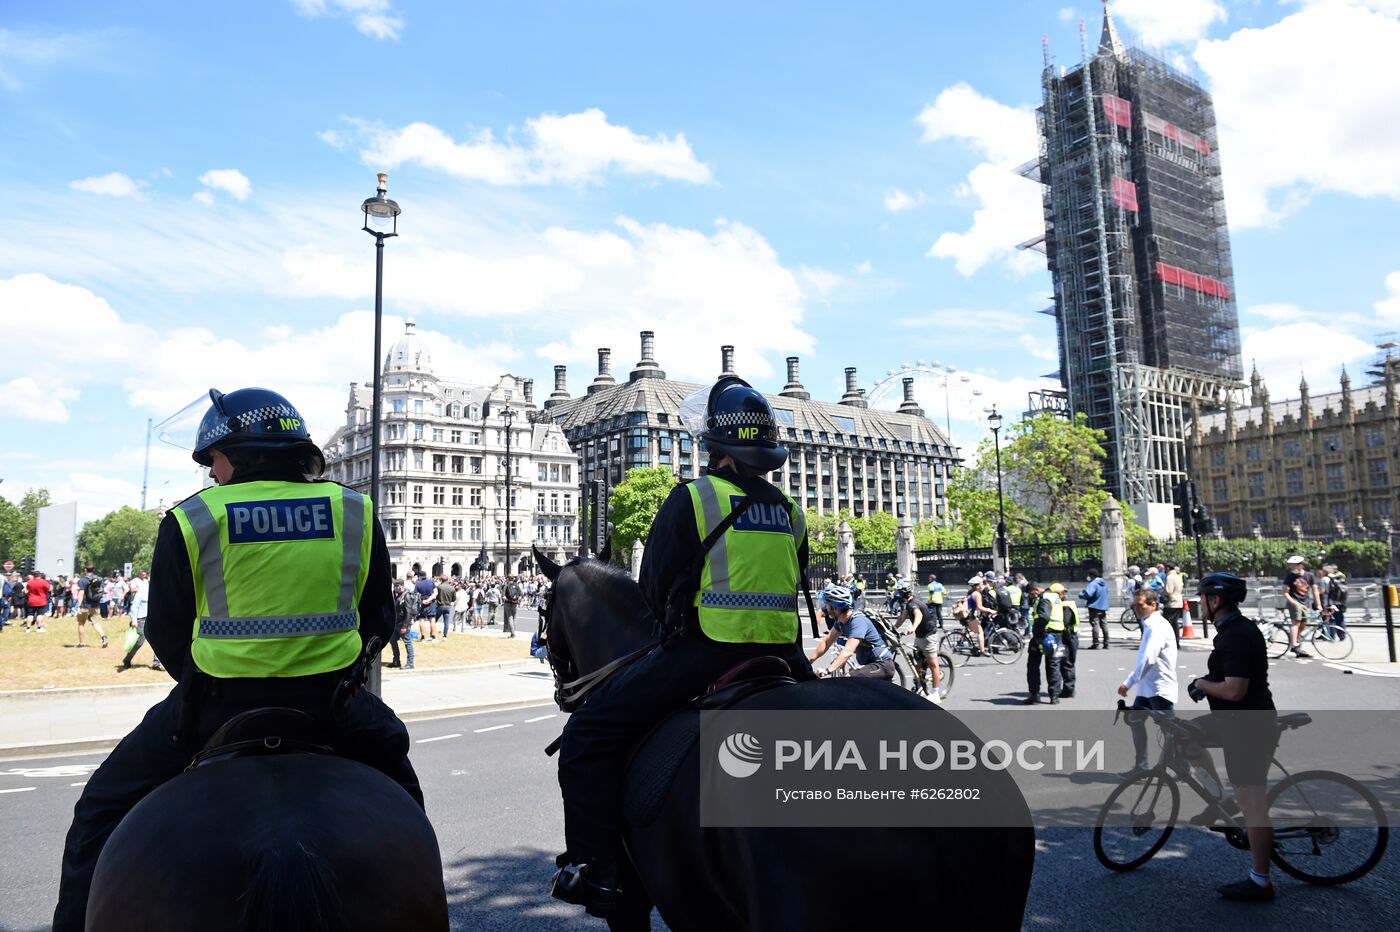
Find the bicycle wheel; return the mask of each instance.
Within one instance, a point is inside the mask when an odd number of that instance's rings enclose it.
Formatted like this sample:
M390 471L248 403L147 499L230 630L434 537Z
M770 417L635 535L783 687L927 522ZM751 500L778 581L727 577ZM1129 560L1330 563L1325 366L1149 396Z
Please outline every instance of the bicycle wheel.
M1013 632L1007 629L1002 629L993 633L986 638L987 648L994 661L1003 665L1013 663L1020 655L1023 644L1022 639Z
M1354 641L1345 628L1328 623L1322 623L1315 628L1309 640L1313 649L1321 658L1333 661L1345 660L1351 653L1354 647Z
M1269 657L1274 660L1281 659L1289 650L1290 637L1288 628L1275 624L1271 628L1267 636L1267 646Z
M1268 794L1270 820L1276 833L1272 861L1292 877L1318 885L1339 885L1362 877L1380 862L1388 844L1388 827L1385 813L1376 797L1358 781L1337 772L1307 771L1291 775L1273 787Z
M1179 812L1180 792L1174 780L1163 770L1154 770L1122 783L1111 793L1098 815L1094 832L1094 850L1099 861L1110 870L1122 872L1135 869L1150 860L1164 845L1172 833Z
M941 650L937 654L940 673L939 696L945 700L953 688L955 673L954 657L950 654Z
M1135 633L1140 632L1140 625L1137 617L1131 607L1124 609L1119 619L1120 626L1129 631Z
M906 672L905 666L907 659L902 650L894 650L893 665L896 679L900 688L909 688L917 691L917 684L911 687L910 684L911 679L910 674Z
M975 647L977 641L964 629L947 633L939 640L938 649L939 654L947 653L955 659L956 664L962 665L968 662Z

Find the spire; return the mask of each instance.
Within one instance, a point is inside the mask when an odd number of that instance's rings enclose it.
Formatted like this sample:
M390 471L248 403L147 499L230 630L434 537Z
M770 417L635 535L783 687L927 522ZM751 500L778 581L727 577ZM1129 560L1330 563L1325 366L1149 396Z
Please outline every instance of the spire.
M1104 12L1104 22L1099 51L1110 54L1119 59L1125 58L1125 49L1120 39L1109 7L1108 0L1103 0Z

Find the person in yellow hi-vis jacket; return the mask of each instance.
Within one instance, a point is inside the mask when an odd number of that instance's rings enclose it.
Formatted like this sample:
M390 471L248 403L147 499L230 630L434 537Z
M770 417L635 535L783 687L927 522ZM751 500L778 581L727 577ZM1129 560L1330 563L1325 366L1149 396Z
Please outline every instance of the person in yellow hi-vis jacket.
M319 480L325 463L299 412L282 395L260 388L247 388L224 395L216 390L162 425L162 438L178 443L177 433L200 418L192 434L193 457L218 483L175 505L161 522L153 555L146 635L160 661L178 682L167 698L156 704L92 775L76 805L66 842L53 930L83 930L91 878L104 844L126 813L161 784L180 774L209 737L232 716L257 707L278 706L303 710L319 720L338 754L382 770L423 806L418 780L407 758L409 739L403 723L378 697L362 689L335 689L369 661L368 645L387 643L394 619L387 548L370 499L336 483Z
M672 490L657 514L647 540L638 582L654 617L665 622L665 645L615 672L571 716L563 732L559 768L567 847L553 885L554 897L585 906L592 915L607 916L620 903L619 868L623 857L620 788L629 748L659 722L700 693L734 665L750 657L770 655L784 659L798 680L814 678L801 644L798 616L798 589L808 550L803 511L789 496L763 478L786 463L787 451L780 443L777 421L766 398L738 377L728 377L684 400L679 411L684 425L709 451L705 474ZM703 544L718 531L708 552ZM737 508L743 510L723 529Z

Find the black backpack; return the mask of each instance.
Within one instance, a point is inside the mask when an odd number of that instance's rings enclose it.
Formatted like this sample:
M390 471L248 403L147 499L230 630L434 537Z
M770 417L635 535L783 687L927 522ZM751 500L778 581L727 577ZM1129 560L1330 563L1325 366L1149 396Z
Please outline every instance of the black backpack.
M93 605L101 601L103 593L103 579L94 575L87 576L85 587L85 599L88 604Z
M1338 608L1345 609L1348 597L1348 592L1345 580L1333 575L1328 578L1329 584L1329 601Z

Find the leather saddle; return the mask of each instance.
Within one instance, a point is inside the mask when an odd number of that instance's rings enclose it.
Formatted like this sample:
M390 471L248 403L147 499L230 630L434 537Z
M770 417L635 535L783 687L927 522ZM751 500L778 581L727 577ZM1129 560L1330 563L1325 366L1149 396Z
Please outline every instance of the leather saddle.
M733 666L714 682L694 703L697 708L704 710L724 709L752 695L777 687L796 684L786 660L776 656L758 656L743 661Z
M195 755L187 770L206 765L242 757L310 753L334 755L325 729L312 715L300 710L282 707L265 707L242 712L232 717L211 735L204 748Z

